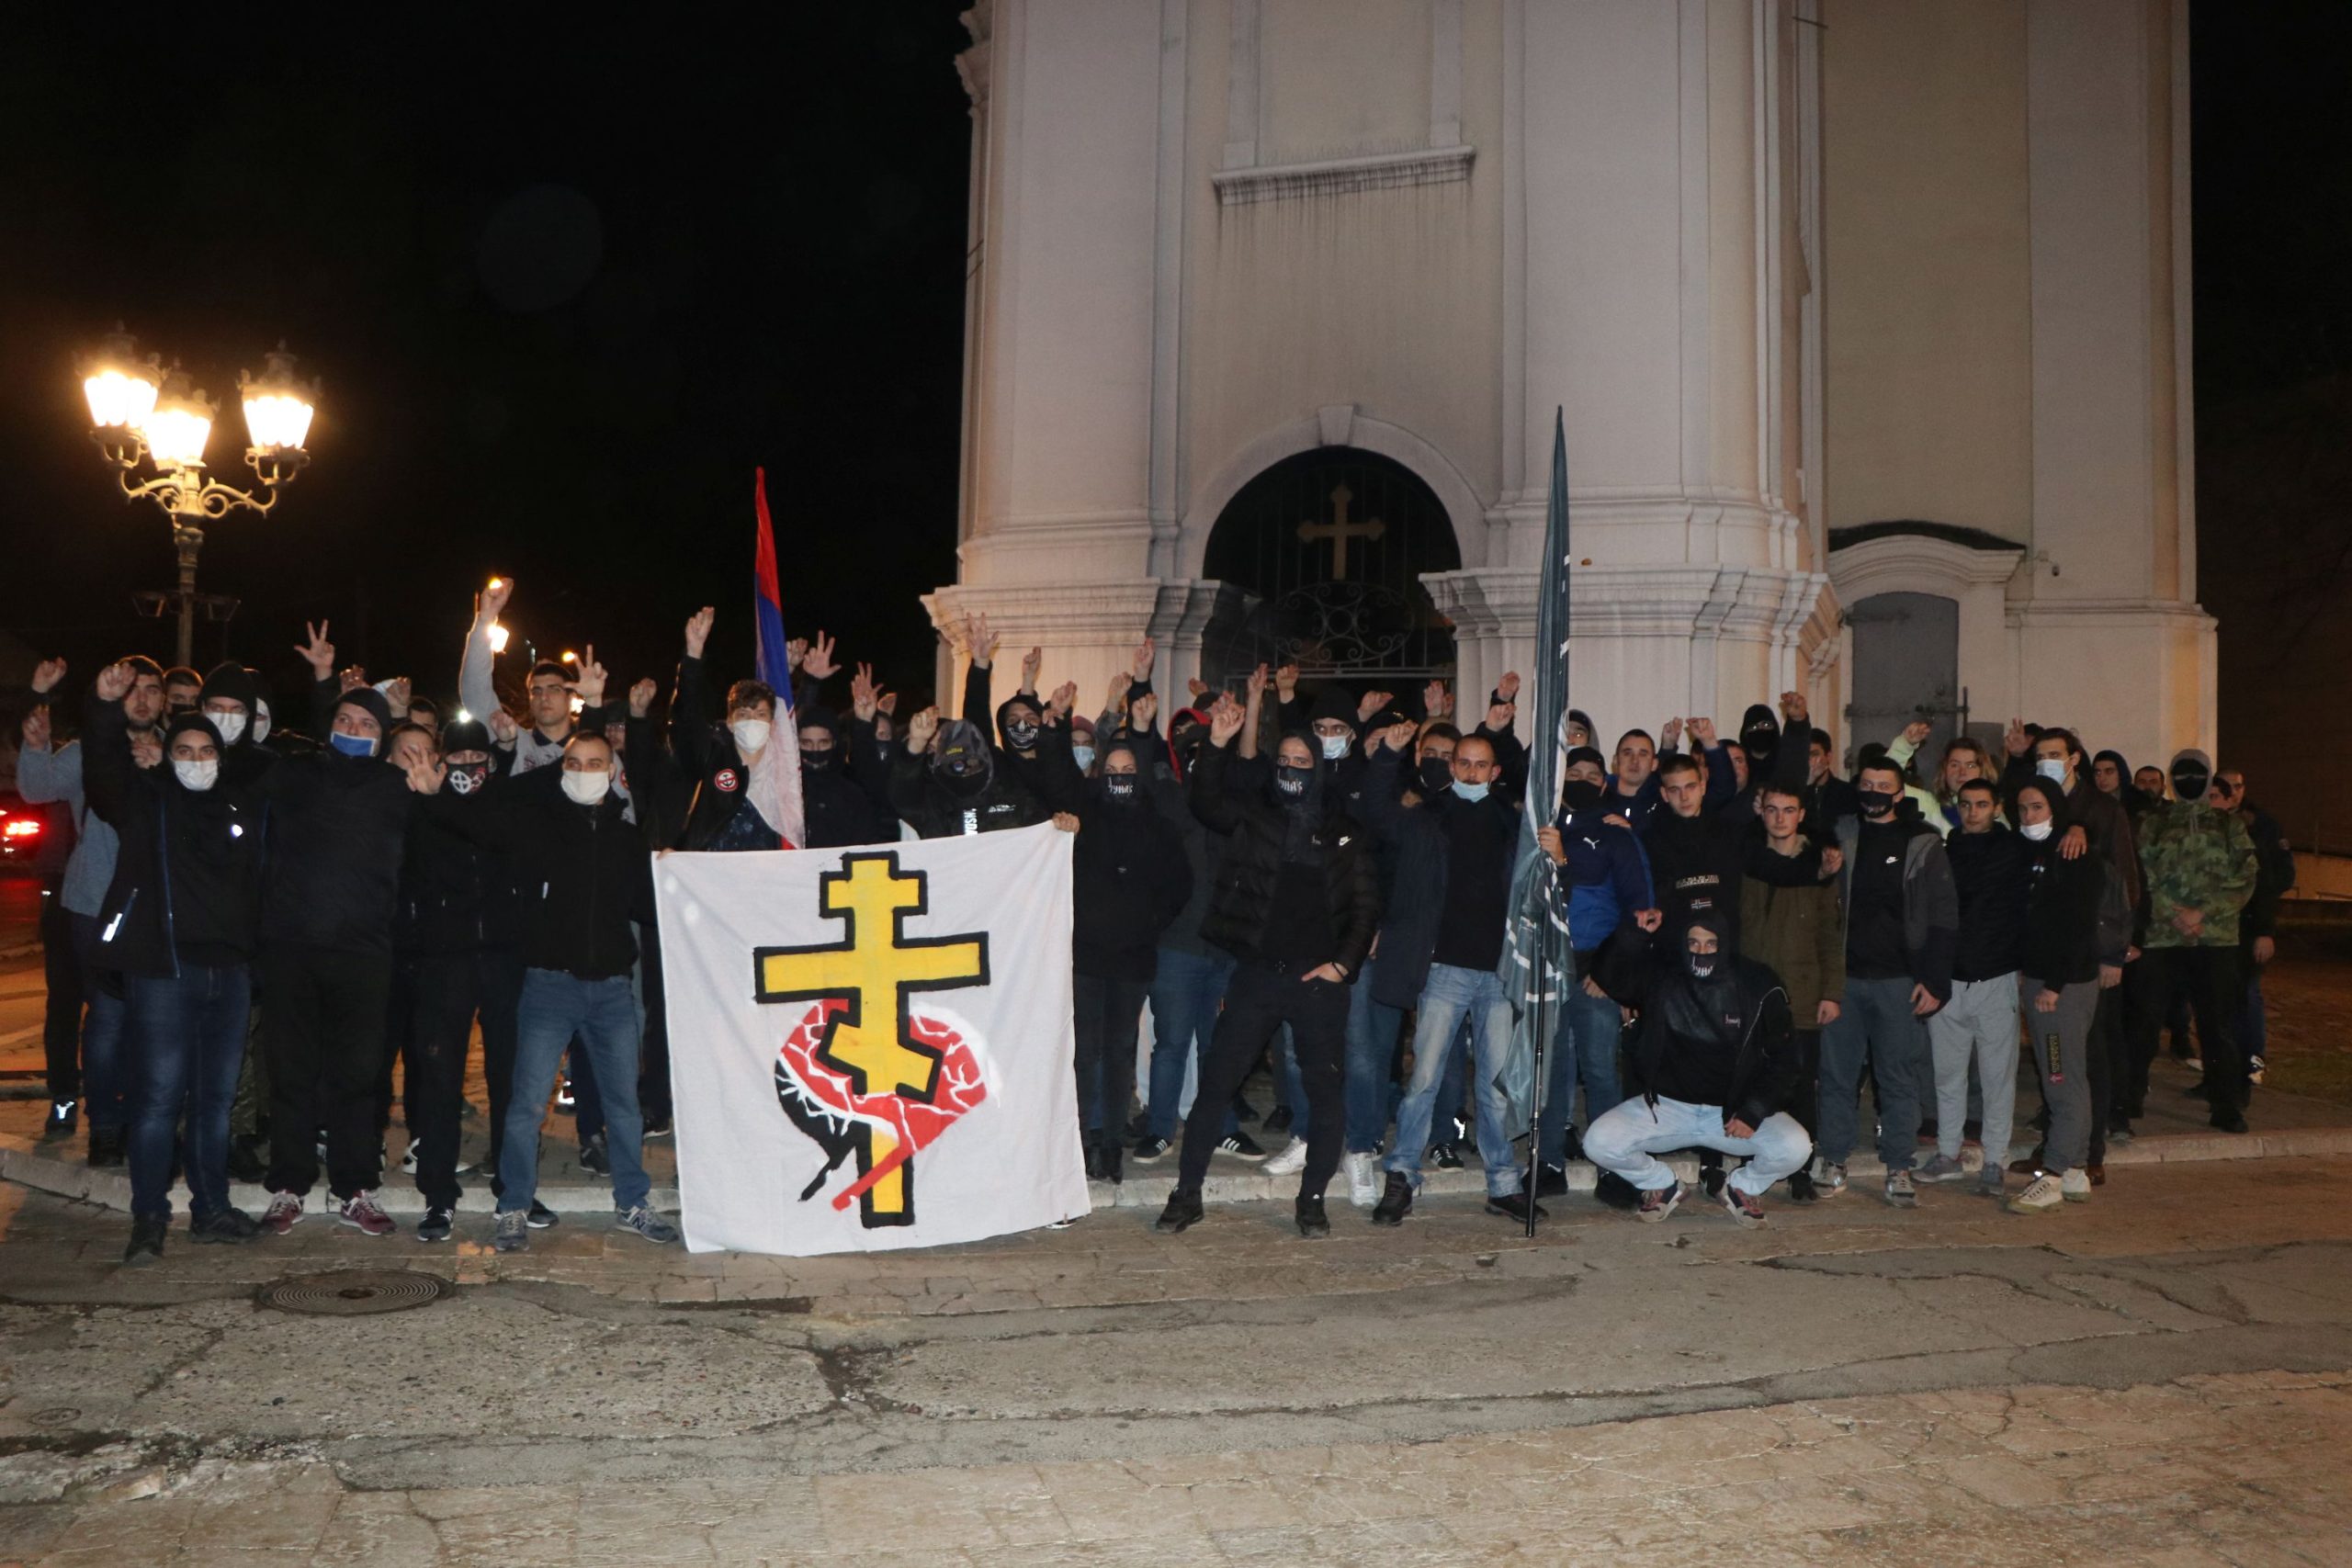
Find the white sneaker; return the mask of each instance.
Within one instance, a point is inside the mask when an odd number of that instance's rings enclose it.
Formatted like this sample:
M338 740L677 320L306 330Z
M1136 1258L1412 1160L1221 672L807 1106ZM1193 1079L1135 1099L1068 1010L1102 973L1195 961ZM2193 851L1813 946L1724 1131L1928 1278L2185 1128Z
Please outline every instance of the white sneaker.
M1361 1208L1374 1206L1378 1199L1380 1188L1377 1154L1368 1152L1351 1152L1344 1156L1343 1164L1350 1186L1351 1202Z
M1305 1140L1294 1137L1282 1150L1266 1161L1262 1168L1270 1175L1282 1176L1295 1174L1302 1170L1307 1157L1307 1145Z
M418 1167L418 1155L421 1145L421 1138L412 1137L408 1143L405 1154L401 1163L401 1169L403 1173L413 1175L416 1173Z
M2080 1168L2065 1170L2060 1183L2063 1200L2071 1202L2086 1202L2090 1200L2092 1189L2086 1170Z
M2037 1177L2017 1196L2008 1200L2007 1206L2009 1212L2023 1214L2046 1213L2059 1208L2063 1201L2062 1185L2058 1178L2045 1173Z

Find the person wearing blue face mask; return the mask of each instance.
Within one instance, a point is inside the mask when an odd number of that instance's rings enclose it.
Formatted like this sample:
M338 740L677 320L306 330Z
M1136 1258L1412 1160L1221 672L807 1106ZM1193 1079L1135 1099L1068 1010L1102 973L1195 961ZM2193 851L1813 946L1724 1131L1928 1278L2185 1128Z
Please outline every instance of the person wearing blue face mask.
M1530 1204L1505 1120L1506 1101L1493 1083L1510 1043L1511 1013L1499 976L1505 919L1521 828L1519 811L1495 786L1501 772L1491 742L1480 733L1462 737L1453 750L1450 787L1409 807L1403 805L1397 779L1417 728L1408 721L1382 731L1363 798L1367 818L1396 852L1396 875L1383 938L1377 983L1388 1001L1403 998L1416 1009L1413 1075L1402 1100L1383 1190L1371 1216L1376 1224L1401 1224L1416 1195L1450 1041L1466 1016L1472 1028L1477 1142L1486 1174L1488 1212L1524 1222Z
M408 780L379 755L391 721L384 695L364 684L339 691L334 649L322 622L300 650L313 668L313 717L329 748L312 755L277 760L269 770L271 867L262 908L260 987L268 998L261 1027L271 1092L271 1157L266 1181L272 1196L264 1228L283 1235L302 1217L304 1199L320 1174L316 1131L325 1126L327 1175L340 1221L373 1237L395 1228L376 1200L383 1150L377 1124L378 1086L387 1045L398 886L413 800Z

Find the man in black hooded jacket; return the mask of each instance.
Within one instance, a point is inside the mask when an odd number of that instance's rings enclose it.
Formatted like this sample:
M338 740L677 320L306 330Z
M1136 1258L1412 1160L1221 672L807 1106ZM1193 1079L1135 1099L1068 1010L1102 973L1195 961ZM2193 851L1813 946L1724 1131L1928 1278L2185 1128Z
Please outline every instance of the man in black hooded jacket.
M1622 1178L1643 1193L1638 1217L1652 1224L1668 1218L1684 1195L1679 1181L1655 1154L1697 1145L1748 1159L1726 1179L1719 1200L1734 1221L1750 1229L1765 1223L1760 1194L1803 1168L1812 1147L1804 1127L1784 1108L1800 1072L1786 992L1770 968L1734 953L1719 916L1702 914L1687 923L1678 940L1620 941L1602 953L1601 982L1612 997L1638 1012L1629 1073L1637 1092L1592 1122L1584 1138L1584 1152L1595 1165ZM1645 913L1641 927L1655 934L1659 918Z
M1296 733L1282 740L1265 795L1238 796L1227 786L1225 771L1244 717L1239 707L1224 703L1212 716L1210 739L1190 781L1193 808L1205 826L1227 838L1202 936L1238 959L1186 1123L1179 1180L1156 1228L1178 1233L1202 1218L1201 1187L1231 1098L1278 1025L1289 1022L1308 1101L1310 1134L1295 1210L1299 1231L1309 1237L1329 1234L1322 1195L1340 1160L1345 1133L1341 1094L1349 990L1378 930L1379 904L1369 836L1352 818L1329 808L1313 740Z
M941 838L1032 826L1051 815L1046 805L1008 767L977 726L965 719L941 724L935 708L925 708L909 720L905 743L891 765L890 794L892 808L921 838Z

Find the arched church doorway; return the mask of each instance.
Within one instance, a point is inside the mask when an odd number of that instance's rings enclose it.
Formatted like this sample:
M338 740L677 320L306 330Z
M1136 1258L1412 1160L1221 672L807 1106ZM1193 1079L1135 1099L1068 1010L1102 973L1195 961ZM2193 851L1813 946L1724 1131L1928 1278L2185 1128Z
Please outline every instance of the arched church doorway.
M1933 728L1919 750L1918 772L1923 781L1931 773L1947 740L1967 729L1967 699L1958 676L1959 606L1953 599L1922 592L1891 592L1865 597L1848 607L1844 617L1853 635L1852 700L1846 711L1849 733L1841 739L1844 758L1849 764L1863 744L1889 742L1914 721L1928 721Z
M1221 513L1207 540L1204 576L1239 587L1252 597L1248 609L1204 631L1203 674L1210 682L1236 686L1258 662L1296 661L1307 684L1333 679L1385 687L1403 695L1431 677L1451 677L1454 664L1453 635L1420 581L1420 573L1459 570L1460 550L1444 507L1429 485L1403 465L1378 454L1351 447L1324 447L1280 460L1244 485Z

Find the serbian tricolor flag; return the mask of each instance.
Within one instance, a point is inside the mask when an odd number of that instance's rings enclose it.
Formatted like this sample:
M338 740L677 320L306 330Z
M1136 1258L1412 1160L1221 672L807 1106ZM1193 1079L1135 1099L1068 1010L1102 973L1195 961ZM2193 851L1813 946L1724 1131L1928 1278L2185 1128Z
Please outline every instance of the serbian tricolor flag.
M786 849L798 849L805 841L804 808L796 721L792 693L792 670L782 614L777 560L764 485L764 469L755 469L755 558L754 615L757 677L775 692L776 710L770 741L751 765L747 798L769 827L778 833Z

